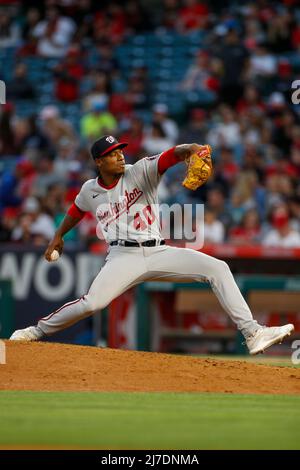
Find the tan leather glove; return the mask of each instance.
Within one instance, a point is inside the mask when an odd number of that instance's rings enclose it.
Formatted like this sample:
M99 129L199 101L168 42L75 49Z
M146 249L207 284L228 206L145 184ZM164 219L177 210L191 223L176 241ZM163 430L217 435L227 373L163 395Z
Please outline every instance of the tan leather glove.
M203 145L198 151L193 154L186 160L187 168L187 173L182 185L188 189L193 190L197 189L204 184L210 177L212 173L212 168L211 149L210 145Z

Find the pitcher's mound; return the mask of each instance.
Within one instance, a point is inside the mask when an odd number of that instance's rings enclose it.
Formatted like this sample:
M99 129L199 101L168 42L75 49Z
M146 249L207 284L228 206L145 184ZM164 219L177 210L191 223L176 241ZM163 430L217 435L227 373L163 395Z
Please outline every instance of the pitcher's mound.
M118 350L49 343L31 343L6 341L6 365L0 365L0 390L66 391L107 391L164 392L209 392L242 393L300 394L300 369L253 364L245 362L195 358L187 356L178 356L165 354Z

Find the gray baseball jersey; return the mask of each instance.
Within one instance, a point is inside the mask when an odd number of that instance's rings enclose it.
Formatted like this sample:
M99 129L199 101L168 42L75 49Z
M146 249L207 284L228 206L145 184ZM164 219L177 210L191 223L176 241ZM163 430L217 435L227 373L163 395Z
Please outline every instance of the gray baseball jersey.
M180 248L157 244L152 247L138 246L140 247L111 246L104 265L93 282L87 294L76 300L67 303L54 312L39 321L38 326L45 334L49 335L65 328L90 315L97 310L105 307L115 298L131 287L147 280L191 280L210 283L222 306L242 332L248 335L257 330L257 323L253 318L250 310L242 296L226 263L207 255L188 248ZM107 242L119 239L138 241L161 238L157 194L157 187L160 177L158 170L159 155L152 157L147 157L134 164L125 166L125 172L114 185L106 187L101 184L98 178L87 181L76 198L75 203L80 210L94 212Z
M124 174L119 179L116 184L110 187L106 187L101 184L98 178L92 179L85 182L75 200L76 206L83 211L89 211L95 214L102 231L103 236L108 243L116 239L129 240L141 242L150 239L161 239L160 228L159 211L157 195L157 188L160 178L158 171L158 160L160 155L155 156L144 158L133 165L126 165Z

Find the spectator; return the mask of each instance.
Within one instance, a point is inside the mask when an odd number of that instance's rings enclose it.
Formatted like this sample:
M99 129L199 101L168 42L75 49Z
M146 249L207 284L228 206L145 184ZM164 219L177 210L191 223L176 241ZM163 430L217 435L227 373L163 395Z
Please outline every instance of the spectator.
M256 209L250 209L244 213L240 224L232 228L229 233L228 242L237 245L245 245L249 246L260 243L261 239L261 228L260 224L259 215Z
M292 44L295 49L299 52L300 46L300 23L297 23L299 24L295 25L292 31Z
M106 8L97 11L94 17L94 33L93 31L95 41L109 41L113 44L117 44L121 43L126 31L126 17L125 13L124 8L115 1L111 1Z
M125 93L126 101L133 110L145 109L147 107L148 99L146 83L144 79L138 76L132 76L128 82L128 89Z
M20 197L22 201L31 195L32 188L34 184L36 177L36 171L35 167L31 161L24 159L26 158L21 158L18 162L16 166L15 173L18 181L17 186L17 193L19 197Z
M221 95L223 101L232 105L235 105L239 98L241 97L243 89L243 80L247 67L249 54L245 47L241 43L237 28L231 28L226 30L224 45L220 49L218 55L219 59L222 61L223 67L223 74L221 82L220 97Z
M186 142L193 142L206 143L206 136L208 129L207 123L208 121L206 112L200 108L195 108L190 111L189 119L187 124L180 133L177 143Z
M158 122L153 122L151 129L151 133L146 136L143 141L143 148L147 155L156 155L160 153L173 146L173 142L168 138L164 130L162 125Z
M266 165L264 161L263 155L262 155L258 144L250 142L245 142L243 146L243 164L242 166L243 170L248 171L254 172L256 175L258 180L262 180L265 173L266 169L265 170Z
M292 20L291 13L287 9L284 11L282 11L273 18L268 24L268 44L273 53L282 54L292 49L291 40L291 32Z
M36 167L37 172L36 177L34 183L32 187L32 195L36 197L42 197L46 196L49 187L54 184L58 184L63 183L64 179L62 175L55 171L53 158L49 155L45 155L37 162Z
M59 141L58 145L56 157L54 161L54 166L53 166L55 173L60 175L64 179L68 180L69 173L72 171L76 162L74 153L75 149L73 142L66 137L64 137ZM81 165L77 161L79 167Z
M126 123L132 117L134 110L139 108L139 105L145 103L144 89L141 94L139 89L137 90L128 90L123 93L113 93L110 100L109 109L111 113L118 121L120 123L125 120Z
M27 12L25 17L23 26L22 30L22 34L23 44L18 53L20 56L35 55L37 46L37 40L34 34L34 30L40 21L40 12L37 8L31 7Z
M51 217L45 213L43 211L38 200L32 197L26 199L22 207L22 215L20 219L20 224L17 225L13 231L12 235L12 239L23 243L32 242L37 245L41 245L46 244L49 240L53 238L55 231L54 223Z
M231 203L230 210L232 217L233 221L238 224L240 223L244 215L248 210L256 208L255 192L257 183L257 179L255 173L248 171L240 174L232 190L231 197Z
M204 236L205 244L219 244L224 242L225 232L223 223L219 220L217 220L217 214L213 210L207 209L205 211L205 215Z
M128 142L128 146L126 148L126 155L130 163L135 163L141 156L143 152L144 124L142 120L137 117L133 117L130 122L130 126L129 129L120 135L119 140L122 142Z
M184 0L182 8L179 10L178 19L178 30L182 32L186 32L200 29L205 27L207 23L209 11L207 6L205 2L200 2L197 0Z
M122 125L122 122L132 116L133 112L141 109L143 110L148 107L149 99L149 91L150 85L148 80L147 69L144 67L140 67L134 69L128 80L128 87L122 92L116 92L111 95L110 108L111 111Z
M258 88L251 84L249 84L245 87L243 95L238 102L236 108L237 112L242 115L244 113L249 111L257 113L263 113L266 107L261 98Z
M13 47L17 46L19 42L20 38L20 31L18 26L8 14L3 11L0 11L0 49L4 48Z
M270 174L266 176L265 184L266 190L266 208L268 212L272 207L277 205L283 202L283 198L280 192L280 185L281 175L274 173L275 174Z
M179 14L179 0L163 0L163 6L160 10L159 12L160 16L157 20L156 24L168 30L175 30L177 25Z
M276 98L277 102L277 109L273 108L276 118L273 129L272 136L273 143L286 155L288 155L291 149L292 141L292 137L293 127L296 121L296 119L292 112L284 109L281 104L284 104L284 98L281 94L277 94L270 97L269 102L272 97L273 103ZM279 105L279 100L282 102Z
M0 156L11 156L17 154L17 148L14 137L14 132L12 122L13 121L14 109L13 105L10 103L8 103L2 107L2 112L0 115Z
M289 102L290 98L291 84L293 82L294 76L293 68L290 59L284 58L286 57L282 57L277 59L277 66L276 89L285 96L286 100Z
M259 146L261 141L262 114L260 111L259 111L250 110L242 115L239 120L240 127L241 141L240 145L238 147L239 149L243 148L245 150L248 145L255 146L258 150L259 154L260 150Z
M219 158L217 163L215 165L214 176L218 183L222 185L225 190L227 195L232 188L236 181L239 173L239 169L238 165L234 162L232 150L229 147L223 146L220 150Z
M119 65L117 60L114 55L114 50L110 40L104 39L106 40L100 40L96 41L96 71L104 73L107 75L112 77L119 69Z
M289 211L291 215L291 224L294 229L298 232L300 233L300 197L294 196L289 199L288 204Z
M292 178L296 181L299 181L300 177L300 145L298 144L294 146L293 146L291 150L290 162L288 166L288 172L291 177Z
M271 221L273 228L265 236L263 240L263 245L268 246L288 248L300 248L300 234L293 229L290 222L288 211L282 206L280 206L274 210L272 214Z
M66 204L64 200L66 187L66 184L59 184L55 183L49 185L47 194L41 201L42 205L46 212L54 218L56 224L56 215L65 213L65 211L69 208L69 204Z
M22 99L20 100L35 99L36 93L30 80L28 77L26 64L22 63L18 63L15 68L14 75L7 85L7 96L9 100L17 100Z
M243 42L248 51L250 52L254 50L258 43L260 43L265 40L266 35L258 18L250 18L245 21L245 31L244 40Z
M287 204L291 215L290 228L300 234L298 203L294 202L300 195L300 117L297 107L291 101L291 84L296 78L299 43L298 11L294 0L286 0L284 5L264 1L241 6L227 1L219 11L215 1L209 4L194 0L163 0L163 10L152 9L139 0L102 2L100 6L92 0L62 1L46 0L46 16L41 16L42 9L29 2L16 20L22 26L22 43L17 40L18 30L13 14L0 12L0 45L14 37L12 50L1 46L0 62L1 78L6 83L9 102L0 108L0 156L1 160L0 209L5 216L3 239L8 240L16 218L10 211L17 212L25 199L36 194L43 208L57 221L62 215L64 207L72 203L81 183L94 176L95 170L89 152L90 142L104 133L113 133L130 142L125 153L129 164L147 154L156 154L176 144L187 142L211 143L213 148L214 173L208 183L193 193L181 186L185 170L184 162L165 173L159 195L163 201L180 204L206 202L206 210L215 212L216 222L220 221L233 243L256 242L255 227L257 213L264 229L267 215L275 207ZM24 226L24 232L30 243L46 243L43 235L30 233L31 215L21 212L19 220ZM43 106L50 101L49 88L39 83L45 79L54 86L56 99L68 106ZM93 222L87 219L81 238L90 241ZM49 61L30 56L20 65L20 56L33 54L54 58ZM189 71L184 82L185 91L180 91L183 68ZM41 111L38 117L27 117L34 107ZM215 106L205 100L215 95ZM83 130L81 135L75 133L74 126ZM51 66L56 75L48 76ZM145 17L144 8L152 14Z
M15 168L11 171L7 170L4 172L0 181L0 211L4 210L6 206L12 208L15 207L19 207L22 201L25 197L29 196L36 176L35 168L31 162L22 158L17 160Z
M19 212L17 208L11 207L7 207L3 210L2 215L0 221L0 243L2 242L3 243L10 242L12 237L12 233L15 227L17 222L18 212Z
M103 72L96 72L91 78L93 84L91 89L85 97L83 101L83 105L85 112L90 112L93 102L98 101L102 101L108 104L109 100L109 96L111 92L111 86L110 88L109 78L107 74Z
M57 99L63 102L67 103L71 103L79 99L80 89L80 82L84 74L84 68L81 62L80 56L80 52L77 48L73 48L68 51L64 60L60 64L56 66L54 70L55 82L55 95Z
M248 78L250 79L254 79L258 78L262 79L266 79L270 78L274 76L277 70L277 66L275 56L268 51L265 45L262 43L257 45L250 59L249 63Z
M149 16L146 11L141 1L139 0L130 0L125 3L126 25L129 34L138 34L143 32L149 30L151 25Z
M18 223L13 230L11 236L11 241L26 244L32 243L32 237L30 231L31 222L31 218L29 214L25 214L23 213L19 216L18 221Z
M94 101L92 104L91 112L87 113L81 120L80 124L81 128L81 135L88 141L94 140L101 135L108 133L114 132L117 128L117 122L113 115L107 110L107 106L104 100L100 100L98 101Z
M175 121L168 117L168 109L167 105L158 103L153 106L153 123L157 123L160 124L166 136L174 145L177 141L179 132L178 127Z
M42 127L42 131L49 140L51 145L55 148L58 144L61 138L66 137L73 141L75 143L77 142L77 138L71 123L61 118L59 111L57 107L53 105L49 105L44 107L41 111L40 116Z
M212 128L207 137L208 141L212 147L218 147L225 146L231 148L241 143L240 125L236 119L235 113L228 105L222 105L219 107L221 122L216 125L215 128Z
M48 138L44 134L42 130L38 127L37 123L37 119L36 115L32 115L25 119L25 132L21 141L20 145L23 150L23 152L31 161L35 161L44 154L48 151L54 151L51 148L51 144Z
M195 60L192 64L188 69L185 76L183 81L179 87L184 91L198 91L204 90L217 91L219 88L219 83L217 79L213 75L211 69L212 60L207 52L202 50L197 52Z
M43 57L56 58L60 58L65 55L75 31L75 24L71 18L61 16L59 9L55 5L47 8L45 15L45 20L40 21L33 30L33 35L37 40L37 53Z
M218 220L224 225L226 232L232 220L231 215L226 206L226 202L225 195L221 188L216 186L208 190L207 195L206 205L206 209L214 212Z
M77 30L75 36L75 40L81 43L87 38L92 41L93 33L93 29L94 23L93 23L95 11L97 7L92 0L78 0L71 6L72 14L72 18L76 24Z

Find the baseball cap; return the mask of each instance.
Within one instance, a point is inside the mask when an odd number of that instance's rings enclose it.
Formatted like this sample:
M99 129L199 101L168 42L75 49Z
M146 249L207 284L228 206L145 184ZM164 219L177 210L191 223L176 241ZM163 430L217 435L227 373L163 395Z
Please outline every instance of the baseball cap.
M118 142L118 140L114 137L110 135L106 135L95 141L91 148L91 154L94 160L97 158L102 157L106 155L114 150L118 148L122 148L126 147L129 143L122 142Z

